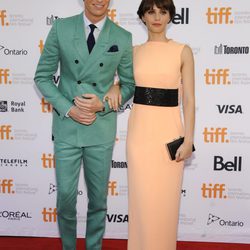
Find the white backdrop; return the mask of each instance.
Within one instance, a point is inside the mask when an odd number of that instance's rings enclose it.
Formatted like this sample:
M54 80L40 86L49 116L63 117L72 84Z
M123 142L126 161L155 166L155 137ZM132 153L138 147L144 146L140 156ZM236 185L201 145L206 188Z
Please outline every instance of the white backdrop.
M250 39L249 31L250 25L250 2L245 0L217 1L206 0L200 1L175 0L177 15L168 29L168 37L191 46L194 52L196 68L196 97L197 105L195 139L196 151L192 159L186 163L182 193L178 239L188 241L206 241L250 243L250 186L249 182L250 168L249 144L250 140L249 117L250 63L249 53ZM82 10L82 0L45 0L41 1L27 0L0 0L0 235L33 236L58 237L55 208L56 190L54 171L53 145L51 139L51 107L40 95L34 86L33 77L43 44L54 19L79 14ZM127 167L125 155L125 144L127 129L127 120L132 104L126 104L119 110L117 137L113 157L109 188L107 226L105 238L127 238ZM136 13L140 0L120 1L112 0L110 6L109 17L123 27L132 32L134 45L146 42L146 30L138 19ZM85 231L86 195L83 176L81 176L78 199L78 236L83 237ZM55 83L59 82L59 74L55 78Z

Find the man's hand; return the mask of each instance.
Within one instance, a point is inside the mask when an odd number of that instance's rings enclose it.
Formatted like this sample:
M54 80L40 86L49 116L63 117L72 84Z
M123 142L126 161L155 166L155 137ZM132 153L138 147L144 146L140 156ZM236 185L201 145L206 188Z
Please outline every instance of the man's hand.
M90 125L94 122L96 118L96 114L92 112L90 112L84 111L80 109L76 106L73 106L70 110L68 114L72 119L82 124L86 125Z
M93 94L84 94L83 97L77 97L73 100L76 100L74 101L77 107L81 110L85 112L95 113L103 110L104 106L103 102L95 95Z

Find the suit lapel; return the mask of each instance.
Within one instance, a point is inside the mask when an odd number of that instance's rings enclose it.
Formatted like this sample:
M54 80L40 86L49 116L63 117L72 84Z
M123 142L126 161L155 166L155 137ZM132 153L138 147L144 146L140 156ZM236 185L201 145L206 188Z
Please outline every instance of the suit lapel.
M73 42L75 46L77 51L81 58L84 63L88 60L89 54L86 41L86 36L84 26L84 24L83 11L78 17L76 20L75 29L74 40Z

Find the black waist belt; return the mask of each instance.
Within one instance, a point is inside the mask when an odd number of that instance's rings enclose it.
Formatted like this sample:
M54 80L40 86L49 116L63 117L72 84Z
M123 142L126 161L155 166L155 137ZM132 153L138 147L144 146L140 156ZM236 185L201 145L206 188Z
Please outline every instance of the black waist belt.
M139 104L156 106L173 107L178 106L178 89L170 89L152 88L142 87L136 86L135 89L134 100L132 101L136 104Z

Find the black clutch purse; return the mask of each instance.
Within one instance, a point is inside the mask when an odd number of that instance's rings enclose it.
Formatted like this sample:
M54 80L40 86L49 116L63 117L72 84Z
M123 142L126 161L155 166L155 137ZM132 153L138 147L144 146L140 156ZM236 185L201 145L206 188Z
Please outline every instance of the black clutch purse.
M166 146L167 150L169 153L171 160L175 160L176 159L175 157L177 150L184 141L184 137L180 137L180 138L173 141L169 143L166 143ZM195 148L193 144L192 149L192 151L195 151Z

